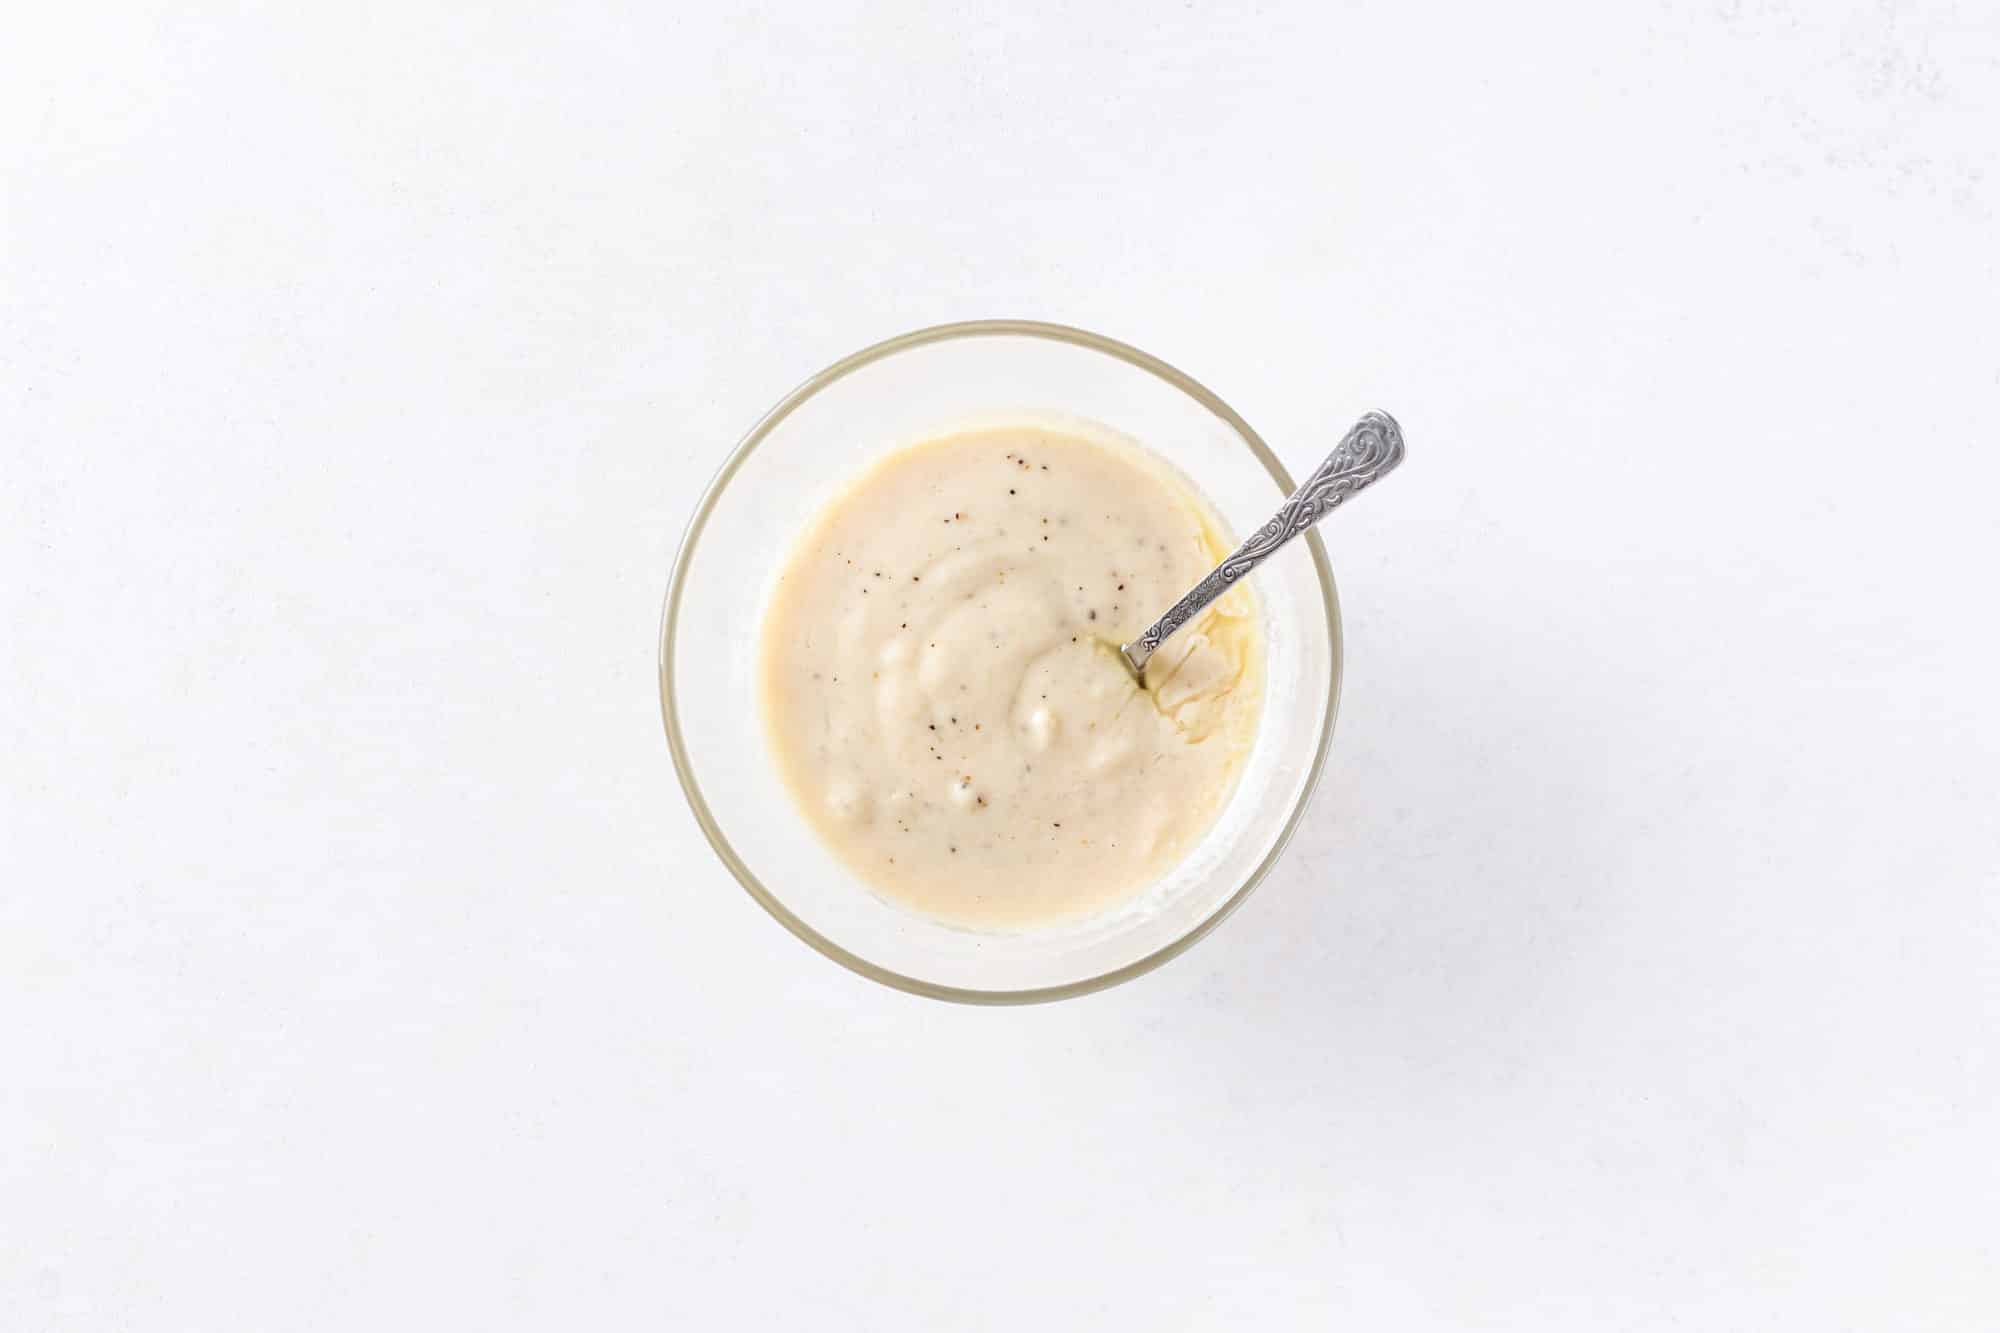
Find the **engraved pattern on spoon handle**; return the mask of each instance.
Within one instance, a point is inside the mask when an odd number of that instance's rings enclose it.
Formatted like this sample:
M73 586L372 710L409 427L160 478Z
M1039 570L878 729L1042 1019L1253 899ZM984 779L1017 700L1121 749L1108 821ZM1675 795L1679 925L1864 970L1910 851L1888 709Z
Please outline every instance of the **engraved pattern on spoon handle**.
M1371 412L1361 418L1314 473L1284 503L1281 509L1135 640L1121 650L1134 671L1140 674L1158 646L1287 542L1398 465L1405 455L1400 428L1387 413Z

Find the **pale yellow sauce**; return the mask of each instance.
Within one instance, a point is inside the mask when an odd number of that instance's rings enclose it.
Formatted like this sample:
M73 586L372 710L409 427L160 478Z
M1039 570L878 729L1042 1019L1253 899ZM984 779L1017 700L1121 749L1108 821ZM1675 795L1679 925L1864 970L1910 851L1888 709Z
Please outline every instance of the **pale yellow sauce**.
M1114 653L1219 561L1230 545L1204 503L1154 456L1115 439L1030 427L1000 427L948 436L893 453L818 513L782 570L763 624L763 704L773 752L807 818L836 854L882 895L932 917L971 927L1021 928L1096 912L1130 898L1182 859L1213 823L1232 793L1255 736L1263 695L1262 637L1254 594L1242 586L1161 648L1140 691Z

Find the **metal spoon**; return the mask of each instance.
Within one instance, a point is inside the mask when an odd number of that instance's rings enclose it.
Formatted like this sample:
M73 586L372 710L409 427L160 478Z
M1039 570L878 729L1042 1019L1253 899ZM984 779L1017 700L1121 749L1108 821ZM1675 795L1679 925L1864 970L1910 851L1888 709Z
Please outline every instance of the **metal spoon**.
M1396 467L1404 458L1405 450L1399 426L1387 413L1371 412L1361 418L1314 473L1285 502L1279 511L1136 639L1121 646L1119 655L1143 689L1147 663L1162 643L1276 551L1348 499Z

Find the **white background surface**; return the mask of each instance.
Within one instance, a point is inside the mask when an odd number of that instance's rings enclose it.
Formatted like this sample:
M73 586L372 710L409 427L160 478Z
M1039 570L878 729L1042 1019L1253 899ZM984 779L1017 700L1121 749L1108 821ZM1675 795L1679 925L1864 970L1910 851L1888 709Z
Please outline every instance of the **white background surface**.
M211 11L18 6L0 67L0 1326L13 1329L1336 1327L1364 1329L1990 1329L2000 1322L2000 665L1994 613L2000 444L2000 17L1982 4L1418 6L812 6L805 12L532 5L452 19L406 3ZM1347 688L1330 771L1288 862L1223 930L1166 969L1106 995L1034 1010L962 1010L874 988L796 944L713 864L676 790L657 718L653 634L670 556L699 489L737 435L792 383L861 344L925 323L999 313L1069 321L1137 342L1208 382L1302 469L1365 407L1400 415L1413 461L1328 527L1350 634Z

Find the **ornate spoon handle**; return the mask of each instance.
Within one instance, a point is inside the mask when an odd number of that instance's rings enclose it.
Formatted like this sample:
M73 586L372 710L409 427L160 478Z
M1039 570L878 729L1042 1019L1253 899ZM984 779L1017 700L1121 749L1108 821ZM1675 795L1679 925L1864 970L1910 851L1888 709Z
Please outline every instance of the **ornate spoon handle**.
M1162 643L1278 549L1399 464L1406 454L1399 426L1387 413L1371 412L1361 418L1314 473L1284 503L1280 510L1136 639L1120 648L1122 657L1142 683L1147 662Z

